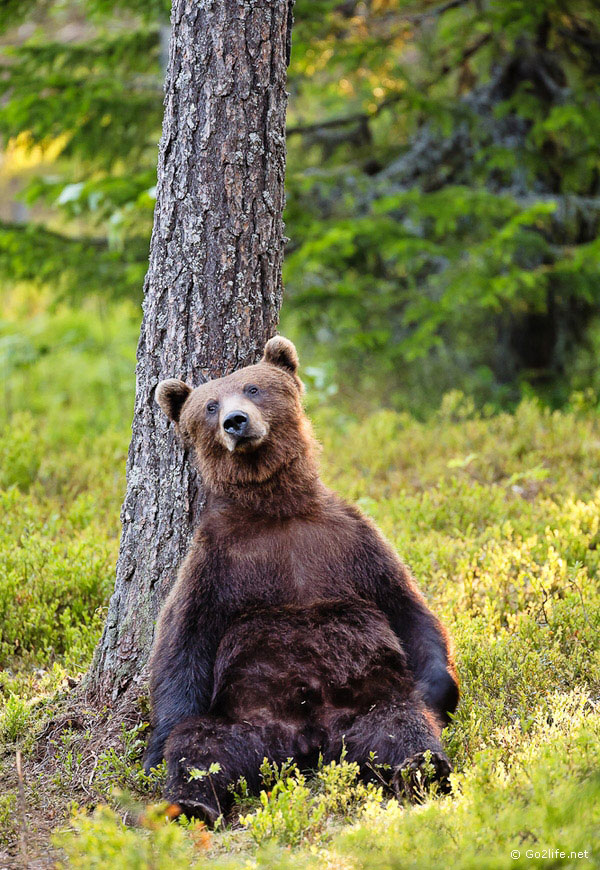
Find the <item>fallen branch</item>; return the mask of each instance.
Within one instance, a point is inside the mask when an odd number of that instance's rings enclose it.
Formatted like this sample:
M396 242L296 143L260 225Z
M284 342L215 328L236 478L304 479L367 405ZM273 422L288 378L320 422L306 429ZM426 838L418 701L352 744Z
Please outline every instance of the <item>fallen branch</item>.
M23 775L22 768L22 759L21 750L16 750L16 767L18 782L19 820L19 843L22 863L24 868L29 866L28 861L26 839L27 829L26 806Z

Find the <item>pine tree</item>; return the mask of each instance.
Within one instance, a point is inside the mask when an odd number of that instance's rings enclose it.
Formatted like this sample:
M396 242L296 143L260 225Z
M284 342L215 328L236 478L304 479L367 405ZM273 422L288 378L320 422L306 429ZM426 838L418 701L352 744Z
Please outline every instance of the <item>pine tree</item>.
M128 464L127 492L122 511L123 528L116 582L104 630L85 688L98 703L113 702L125 692L132 698L143 679L159 605L174 580L203 501L202 488L181 446L153 400L155 386L164 377L177 376L194 385L200 376L216 377L258 360L277 323L282 294L283 224L285 157L286 70L291 28L291 7L276 0L263 0L242 8L235 0L196 5L174 0L163 128L159 152L157 198L144 298L144 315L138 352L136 400Z

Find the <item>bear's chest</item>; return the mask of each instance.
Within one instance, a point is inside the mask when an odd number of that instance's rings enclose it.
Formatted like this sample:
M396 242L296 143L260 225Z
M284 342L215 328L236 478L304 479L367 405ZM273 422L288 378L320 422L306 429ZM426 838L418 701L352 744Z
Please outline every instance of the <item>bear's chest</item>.
M228 555L232 579L237 588L239 599L245 603L307 603L351 592L346 565L352 549L352 543L347 533L322 523L297 520L290 521L257 530L256 534L249 535L229 548Z

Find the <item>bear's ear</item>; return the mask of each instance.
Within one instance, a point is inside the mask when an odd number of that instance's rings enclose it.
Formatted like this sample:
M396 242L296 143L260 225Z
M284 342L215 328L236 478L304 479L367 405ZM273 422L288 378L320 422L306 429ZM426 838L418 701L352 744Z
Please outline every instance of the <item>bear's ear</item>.
M268 341L265 347L263 360L284 369L293 375L297 374L299 362L297 351L293 343L287 339L281 336L275 336Z
M157 402L162 410L169 419L174 422L178 422L180 417L181 411L186 400L192 391L192 388L179 379L171 378L161 381L158 385L155 392L155 397Z

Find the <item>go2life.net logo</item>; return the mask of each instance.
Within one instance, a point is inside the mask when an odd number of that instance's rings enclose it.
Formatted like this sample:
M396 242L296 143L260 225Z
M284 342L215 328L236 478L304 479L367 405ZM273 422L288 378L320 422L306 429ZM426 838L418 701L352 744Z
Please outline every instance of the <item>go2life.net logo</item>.
M511 856L515 861L521 858L528 859L546 860L555 861L563 859L570 859L568 860L578 859L591 861L591 855L590 850L564 850L553 848L545 848L531 849L524 850L516 849L511 850Z

